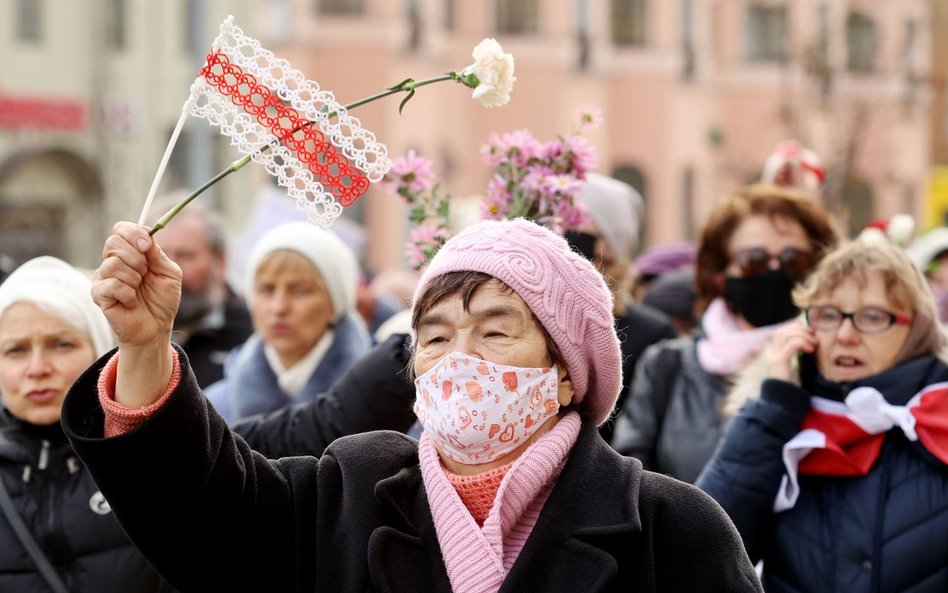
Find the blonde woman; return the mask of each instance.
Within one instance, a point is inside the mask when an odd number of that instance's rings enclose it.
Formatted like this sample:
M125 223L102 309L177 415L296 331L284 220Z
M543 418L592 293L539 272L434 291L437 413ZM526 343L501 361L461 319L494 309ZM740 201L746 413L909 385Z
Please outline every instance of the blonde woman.
M793 298L805 315L780 329L761 358L767 377L759 386L759 397L746 401L697 484L721 503L737 524L752 560L763 560L763 579L767 592L939 592L948 590L948 406L948 367L942 355L946 341L929 287L903 251L890 244L853 241L825 257Z

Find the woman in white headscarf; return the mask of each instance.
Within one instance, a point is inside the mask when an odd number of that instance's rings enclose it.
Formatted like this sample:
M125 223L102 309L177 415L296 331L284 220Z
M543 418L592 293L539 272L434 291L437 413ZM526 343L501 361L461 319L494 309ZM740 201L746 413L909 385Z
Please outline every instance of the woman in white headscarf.
M256 332L225 362L225 379L207 388L206 393L223 417L230 421L280 409L295 403L309 401L325 391L371 347L371 338L355 307L359 269L354 253L334 234L301 220L277 226L260 238L250 254L245 277L245 294Z
M68 389L85 368L113 347L113 336L104 315L91 298L91 281L81 272L59 259L45 256L26 262L0 285L0 394L4 403L0 416L0 480L15 513L36 545L38 556L31 556L7 515L0 522L0 591L55 591L51 578L71 592L154 592L171 590L130 543L93 480L71 448L60 425L61 405ZM44 559L51 567L46 577L37 563Z

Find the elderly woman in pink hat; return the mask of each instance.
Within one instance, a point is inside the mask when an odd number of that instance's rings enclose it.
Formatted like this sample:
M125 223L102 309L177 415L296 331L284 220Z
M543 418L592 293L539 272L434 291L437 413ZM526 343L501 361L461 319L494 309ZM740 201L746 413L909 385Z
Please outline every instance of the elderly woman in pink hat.
M232 433L199 391L182 351L169 342L181 275L140 226L121 222L107 242L93 292L118 337L118 351L97 361L77 382L64 405L64 427L132 539L162 574L183 591L620 591L761 591L759 582L733 526L720 507L693 486L642 470L640 462L614 454L595 429L612 410L621 382L621 358L612 315L612 297L601 275L561 238L529 221L483 221L452 238L430 263L416 290L413 313L416 412L425 429L420 443L395 431L365 433L337 440L321 457L263 458Z

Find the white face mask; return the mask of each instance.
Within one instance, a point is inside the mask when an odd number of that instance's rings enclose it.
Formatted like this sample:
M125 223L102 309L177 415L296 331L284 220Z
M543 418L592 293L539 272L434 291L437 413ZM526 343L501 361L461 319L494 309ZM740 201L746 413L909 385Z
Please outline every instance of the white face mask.
M527 441L544 422L559 411L557 368L528 368L500 365L475 358L459 352L454 352L444 357L432 369L415 379L416 393L415 413L430 438L434 439L442 453L457 462L470 465L490 462L506 455Z

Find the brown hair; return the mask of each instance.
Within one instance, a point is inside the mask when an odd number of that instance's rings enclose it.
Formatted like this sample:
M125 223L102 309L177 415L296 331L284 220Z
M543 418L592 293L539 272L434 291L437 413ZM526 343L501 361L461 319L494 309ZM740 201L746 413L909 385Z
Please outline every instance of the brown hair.
M775 186L763 184L754 184L740 189L715 208L703 228L697 251L695 276L698 295L695 306L695 314L700 317L711 301L723 294L717 278L729 265L732 255L729 251L729 243L736 228L747 219L754 216L765 216L773 220L787 220L799 223L803 228L810 242L814 258L817 262L826 252L838 243L840 236L837 226L827 211L811 198L799 193Z
M443 274L432 279L427 285L424 290L416 299L413 306L411 325L413 333L417 334L417 328L422 316L439 303L452 296L459 295L462 300L462 305L465 311L469 311L469 304L475 292L486 283L492 281L497 282L505 292L514 293L513 289L491 275L480 272L470 271L457 271ZM544 326L531 311L532 318L543 335L549 355L558 367L568 370L565 360L558 346ZM417 344L413 343L411 359L409 366L409 375L413 375L414 359Z

